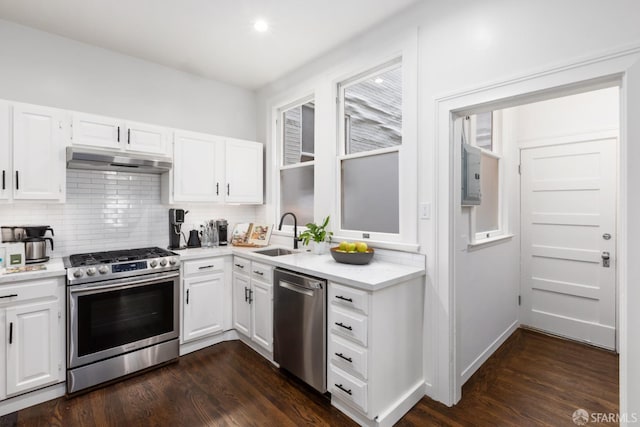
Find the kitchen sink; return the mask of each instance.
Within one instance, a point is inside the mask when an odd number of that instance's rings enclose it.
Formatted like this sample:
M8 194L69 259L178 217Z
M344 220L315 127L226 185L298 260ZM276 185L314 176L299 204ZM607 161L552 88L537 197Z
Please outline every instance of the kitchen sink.
M287 249L281 248L270 248L272 249L268 249L256 251L254 253L273 257L291 254L295 252L292 251Z

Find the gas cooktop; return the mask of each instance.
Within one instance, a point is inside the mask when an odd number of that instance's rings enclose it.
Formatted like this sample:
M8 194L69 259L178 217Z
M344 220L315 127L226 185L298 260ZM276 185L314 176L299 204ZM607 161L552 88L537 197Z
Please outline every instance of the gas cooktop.
M69 266L74 267L95 265L144 260L165 257L176 256L176 254L167 250L157 247L151 247L147 248L142 248L126 250L119 250L79 254L74 254L69 257Z
M179 269L179 256L173 252L156 247L98 252L72 255L63 259L67 272L67 284L72 285L109 280L121 280L128 277L173 271Z

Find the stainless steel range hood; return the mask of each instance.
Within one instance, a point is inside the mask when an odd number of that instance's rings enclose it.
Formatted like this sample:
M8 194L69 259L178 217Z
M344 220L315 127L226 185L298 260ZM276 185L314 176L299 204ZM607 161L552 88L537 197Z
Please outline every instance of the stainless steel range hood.
M139 173L149 173L160 174L169 171L172 166L172 158L164 156L154 156L127 152L100 150L82 147L70 146L66 150L67 169L103 170L120 171Z

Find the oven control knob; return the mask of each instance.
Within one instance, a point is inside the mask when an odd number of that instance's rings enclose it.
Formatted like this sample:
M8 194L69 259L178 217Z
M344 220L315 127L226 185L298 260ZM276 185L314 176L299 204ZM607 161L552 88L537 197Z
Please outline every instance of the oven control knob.
M176 258L173 258L173 257L169 259L169 264L172 266L176 264L177 262Z
M105 274L109 272L109 268L106 266L100 266L98 270L100 274Z
M87 267L86 274L90 276L91 276L95 275L97 271L95 267L89 267L88 269Z
M77 269L73 272L73 276L76 278L80 278L82 277L84 273L82 269Z
M160 266L164 267L165 266L167 265L167 260L168 259L164 258L160 260Z
M158 264L157 260L153 259L155 260L151 260L150 263L149 263L152 268L155 268Z

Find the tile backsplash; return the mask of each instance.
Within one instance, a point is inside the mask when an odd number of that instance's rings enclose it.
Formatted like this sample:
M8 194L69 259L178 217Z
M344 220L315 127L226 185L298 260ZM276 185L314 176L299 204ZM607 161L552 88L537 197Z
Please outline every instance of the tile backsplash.
M102 171L67 170L66 203L15 202L11 204L0 205L0 225L50 225L54 230L54 250L49 256L60 257L76 253L153 246L166 247L168 243L168 208L175 207L189 210L183 228L185 235L193 227L197 227L205 220L223 218L228 219L230 230L237 222L252 222L256 220L256 206L231 206L212 204L181 204L174 206L162 204L160 195L161 189L160 175Z

